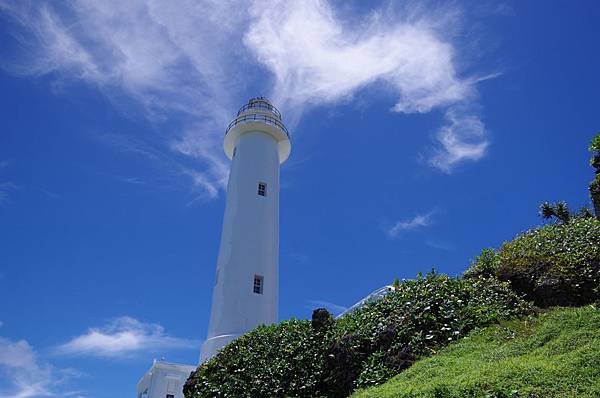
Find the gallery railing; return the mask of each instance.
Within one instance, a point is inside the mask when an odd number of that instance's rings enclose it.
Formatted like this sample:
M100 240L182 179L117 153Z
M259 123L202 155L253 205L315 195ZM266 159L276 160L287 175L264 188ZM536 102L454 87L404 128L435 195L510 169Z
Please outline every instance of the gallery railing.
M289 137L289 133L287 129L283 123L278 118L267 115L261 114L251 114L239 116L230 123L227 128L225 134L226 134L235 126L239 124L243 124L253 122L263 122L268 124L273 125L279 128Z
M238 117L242 113L250 109L257 109L255 108L267 110L273 113L277 118L281 119L281 113L271 104L266 100L260 98L251 100L248 104L244 105L238 112Z

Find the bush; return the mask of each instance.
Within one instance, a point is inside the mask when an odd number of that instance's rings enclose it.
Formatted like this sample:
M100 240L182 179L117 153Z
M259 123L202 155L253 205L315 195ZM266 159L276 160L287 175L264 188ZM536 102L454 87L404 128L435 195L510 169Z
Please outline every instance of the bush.
M337 321L334 330L335 340L325 359L324 381L323 385L329 389L322 392L329 397L345 397L355 388L378 384L411 365L418 358L433 354L441 347L462 337L472 329L490 324L499 320L528 312L529 308L506 284L493 279L478 278L469 280L449 277L430 273L425 278L405 282L386 296L365 306Z
M493 279L480 278L471 280L458 279L432 273L423 278L402 283L381 299L371 302L335 322L324 310L315 310L312 322L292 320L269 326L261 326L226 346L217 356L199 367L189 380L184 390L186 397L310 397L314 396L347 397L355 388L382 383L400 371L410 366L417 358L429 355L473 329L499 320L528 312L529 308L506 284Z
M501 280L510 282L513 289L540 307L557 306L580 306L600 300L600 221L592 218L576 218L567 223L548 225L528 231L509 242L504 243L494 256L480 256L464 276L469 277L490 273Z
M199 367L186 384L184 391L185 397L308 397L316 395L323 365L324 346L327 346L328 329L317 330L312 327L310 321L293 319L269 326L260 326L229 344L214 358Z
M493 249L489 248L487 249L483 249L479 256L476 257L475 260L467 271L465 271L464 276L468 278L487 277L496 276L498 271L499 263L497 252Z

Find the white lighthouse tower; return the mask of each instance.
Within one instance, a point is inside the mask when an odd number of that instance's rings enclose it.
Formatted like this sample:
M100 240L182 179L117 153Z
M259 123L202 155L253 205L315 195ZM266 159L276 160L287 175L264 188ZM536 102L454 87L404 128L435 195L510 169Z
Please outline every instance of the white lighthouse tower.
M227 196L212 301L211 313L207 337L202 347L201 362L206 361L229 342L261 324L276 323L278 310L278 287L279 223L279 167L289 156L291 149L290 139L279 112L266 98L258 97L251 100L239 110L237 116L227 128L224 140L224 151L232 161L227 190Z

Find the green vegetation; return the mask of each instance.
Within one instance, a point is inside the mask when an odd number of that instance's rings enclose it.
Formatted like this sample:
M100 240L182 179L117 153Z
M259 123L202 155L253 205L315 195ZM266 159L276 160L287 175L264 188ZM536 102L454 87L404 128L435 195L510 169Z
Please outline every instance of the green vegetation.
M589 146L589 151L595 153L600 152L600 133L598 133L592 140Z
M600 221L593 218L576 218L567 223L554 224L532 229L504 244L497 252L491 249L484 250L465 274L466 278L479 277L495 277L501 280L510 282L513 289L542 308L555 305L584 305L600 300Z
M590 218L595 217L591 210L587 207L582 207L579 211L575 212L571 212L566 202L563 201L552 204L548 202L544 202L540 205L540 209L539 213L545 220L549 220L554 219L561 223L567 223L575 218Z
M382 299L374 301L336 321L323 319L323 310L315 312L312 322L293 320L270 326L261 326L226 346L217 356L200 367L186 384L185 393L187 397L306 397L313 396L346 397L356 388L383 382L401 370L411 365L417 358L433 354L440 348L467 334L472 329L529 312L531 308L515 294L506 283L482 278L470 280L444 276L432 273L422 279L400 283Z
M584 308L556 309L525 320L504 322L470 334L467 338L446 348L436 355L417 362L412 367L380 386L357 392L353 398L385 397L404 398L459 398L478 397L499 398L503 397L526 398L565 398L570 397L589 398L600 397L600 311L592 305Z
M329 389L324 391L327 396L346 396L355 388L381 383L398 372L410 366L415 359L433 354L440 348L462 337L471 330L500 320L529 312L529 306L510 290L508 284L492 279L482 279L469 280L438 275L433 272L423 278L404 282L386 296L338 320L334 329L336 339L325 364L325 383Z
M322 348L328 338L327 330L317 330L311 326L311 321L291 320L268 326L260 326L226 346L216 357L200 367L184 388L185 397L278 397L289 396L306 397L315 395L322 370L325 352Z
M545 219L550 219L554 218L558 219L561 223L568 223L571 218L571 213L565 201L554 204L551 204L547 202L542 203L540 206L540 215Z
M592 181L589 186L590 197L592 201L595 212L596 218L600 219L600 132L592 139L588 150L594 154L590 160L590 164L595 170L595 177Z
M567 222L559 222L530 230L503 244L499 250L489 249L482 251L463 278L452 278L433 272L416 280L395 282L387 295L335 321L324 310L315 312L312 322L292 320L269 326L261 326L225 347L216 357L201 366L188 381L185 390L186 397L346 397L356 389L380 384L408 368L417 360L431 356L475 329L530 313L532 309L520 295L542 308L555 305L586 305L600 300L600 221L593 218L574 217ZM506 391L498 389L490 397L510 396ZM440 397L453 396L440 392ZM500 368L496 371L507 377Z

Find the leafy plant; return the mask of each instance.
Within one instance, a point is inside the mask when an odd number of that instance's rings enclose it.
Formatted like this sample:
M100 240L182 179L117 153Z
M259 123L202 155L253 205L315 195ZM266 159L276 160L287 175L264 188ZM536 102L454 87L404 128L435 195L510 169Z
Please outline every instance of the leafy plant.
M416 358L431 355L441 347L464 336L470 330L502 319L526 313L530 308L506 284L493 279L480 278L469 280L431 273L420 279L401 283L398 288L379 300L370 303L338 320L334 328L336 337L325 358L324 383L324 394L329 397L345 397L355 388L374 384L410 366Z
M551 204L548 202L543 202L540 206L540 215L545 219L550 219L555 218L559 221L563 223L568 223L571 219L571 213L566 202L562 201L555 204Z
M231 343L212 359L201 366L189 380L185 389L185 397L309 397L314 396L347 397L353 389L383 382L399 371L409 367L417 358L433 354L440 348L460 338L474 328L528 312L530 307L504 283L491 279L479 278L468 280L430 273L420 279L400 283L383 298L371 302L340 319L334 320L324 315L322 310L316 310L313 315L313 322L292 320L269 326L261 326Z
M594 180L590 183L589 188L590 195L593 205L596 217L596 218L600 219L600 133L598 133L592 140L589 147L589 150L594 153L594 154L590 161L590 165L595 168L595 176Z
M600 221L593 218L575 218L571 222L563 224L552 224L530 230L502 245L493 261L494 266L487 269L495 269L492 275L504 281L510 282L512 288L540 307L546 307L554 305L583 305L600 300ZM477 275L482 265L476 261L464 276Z
M590 143L589 148L588 148L590 152L600 152L600 131L592 140Z
M483 249L480 255L476 256L475 260L472 262L470 267L465 271L464 276L468 278L479 277L488 277L496 275L499 264L497 252L491 248Z
M593 218L594 216L592 210L587 207L582 207L582 208L578 210L578 211L575 215L575 217L580 218Z
M316 396L323 366L324 349L330 337L327 330L313 330L310 321L293 319L269 326L260 326L229 344L214 358L199 367L188 382L184 391L186 397L306 397Z

